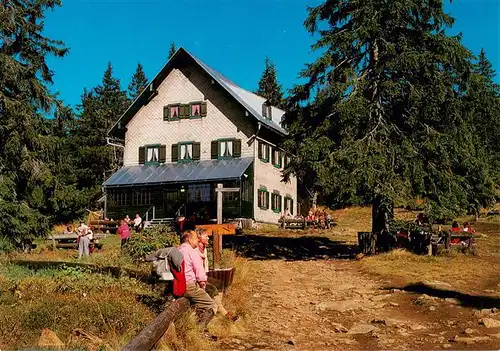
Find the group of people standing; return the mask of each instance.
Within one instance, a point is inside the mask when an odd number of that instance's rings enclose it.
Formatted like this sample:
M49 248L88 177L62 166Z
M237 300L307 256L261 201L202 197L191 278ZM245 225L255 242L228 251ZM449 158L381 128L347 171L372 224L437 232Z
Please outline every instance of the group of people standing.
M130 228L132 223L135 232L139 232L141 231L143 227L143 223L142 218L141 218L139 213L136 213L134 220L132 222L128 215L122 220L121 219L120 225L117 231L117 234L120 235L121 243L121 247L123 247L129 240L131 236L131 232Z

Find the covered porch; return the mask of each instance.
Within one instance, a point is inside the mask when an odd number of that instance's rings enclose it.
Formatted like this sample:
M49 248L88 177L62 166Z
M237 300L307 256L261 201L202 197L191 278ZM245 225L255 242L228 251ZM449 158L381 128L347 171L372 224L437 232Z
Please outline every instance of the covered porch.
M137 211L145 219L173 218L180 215L187 217L196 216L201 222L216 218L216 188L218 183L222 183L224 187L236 187L241 188L239 192L223 194L223 218L253 218L253 158L236 158L228 160L209 160L159 165L149 165L127 166L122 168L110 177L103 185L105 192L105 214L107 218L119 219L129 215L132 219Z

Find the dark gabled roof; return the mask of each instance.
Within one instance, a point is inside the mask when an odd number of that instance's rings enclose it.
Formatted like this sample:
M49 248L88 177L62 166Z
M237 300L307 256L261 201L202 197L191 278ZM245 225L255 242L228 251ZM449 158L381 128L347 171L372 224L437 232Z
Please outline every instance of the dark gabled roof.
M280 135L285 135L288 133L280 125L272 120L266 119L262 114L262 104L268 100L248 91L240 87L224 76L181 47L180 47L162 69L148 85L144 91L139 95L108 132L108 135L112 135L116 131L119 126L124 127L134 116L139 110L152 96L157 94L156 90L174 67L175 63L184 58L190 59L200 67L238 102L245 108L254 119ZM277 118L281 118L285 112L273 106L273 115Z
M211 160L195 161L183 163L176 163L157 165L147 165L125 166L120 169L104 182L103 186L107 188L126 186L155 185L174 183L205 182L226 179L240 179L243 174L248 168L253 160L252 156L245 158L237 158L226 160Z

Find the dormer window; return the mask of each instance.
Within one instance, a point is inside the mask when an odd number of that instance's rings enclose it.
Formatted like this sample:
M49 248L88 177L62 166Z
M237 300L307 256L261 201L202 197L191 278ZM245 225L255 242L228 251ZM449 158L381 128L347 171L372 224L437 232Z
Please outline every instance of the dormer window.
M267 101L263 103L262 108L262 113L263 117L269 120L273 119L272 118L272 107Z
M193 117L201 117L201 102L199 103L191 103L190 106L190 116Z

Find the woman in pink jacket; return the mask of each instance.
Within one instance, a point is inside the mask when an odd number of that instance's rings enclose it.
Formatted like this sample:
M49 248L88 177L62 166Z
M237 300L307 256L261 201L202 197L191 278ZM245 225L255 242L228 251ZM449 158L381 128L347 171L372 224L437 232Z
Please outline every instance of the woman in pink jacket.
M120 236L121 240L121 247L123 247L128 241L131 235L129 226L128 225L125 220L122 220L117 232Z

